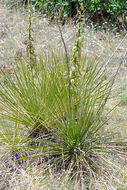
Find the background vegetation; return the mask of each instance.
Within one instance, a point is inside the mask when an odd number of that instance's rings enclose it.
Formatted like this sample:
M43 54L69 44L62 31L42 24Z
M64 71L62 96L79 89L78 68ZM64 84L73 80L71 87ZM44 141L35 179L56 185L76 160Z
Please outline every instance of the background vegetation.
M52 14L56 12L54 11L60 11L63 16L68 16L75 17L79 9L81 2L84 8L84 18L87 19L89 18L90 19L94 21L96 21L100 20L101 22L107 20L109 21L107 22L117 22L121 20L121 21L125 21L127 16L127 2L124 0L111 0L107 1L103 0L85 0L87 1L81 0L55 0L47 1L49 0L40 1L42 0L36 1L38 0L32 0L33 5L36 7L37 7L47 14Z

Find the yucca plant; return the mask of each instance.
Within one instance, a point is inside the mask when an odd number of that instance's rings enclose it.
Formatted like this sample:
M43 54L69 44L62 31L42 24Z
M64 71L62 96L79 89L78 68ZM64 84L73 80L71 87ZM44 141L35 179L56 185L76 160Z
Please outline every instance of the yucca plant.
M8 77L3 71L3 82L0 83L1 86L0 91L0 105L1 112L0 116L7 120L13 121L15 123L19 123L25 126L29 136L33 132L32 138L25 139L26 145L31 149L32 144L27 142L34 142L36 139L37 145L33 144L33 149L37 148L41 153L31 156L32 157L44 157L42 164L45 169L55 165L58 171L66 170L73 175L75 175L77 180L86 175L94 176L97 171L104 156L104 154L111 154L122 153L122 145L118 146L123 140L119 140L115 134L113 139L112 129L107 131L105 127L106 120L104 122L102 113L105 102L111 83L110 81L106 81L103 76L100 78L101 67L96 62L90 61L86 62L86 58L81 58L80 63L81 74L78 80L76 91L76 96L73 92L74 88L71 88L69 97L67 71L66 70L65 58L58 57L52 54L52 57L47 60L42 55L32 70L28 63L26 63L24 59L14 65L14 73ZM37 140L35 133L41 134ZM68 100L71 96L71 102Z

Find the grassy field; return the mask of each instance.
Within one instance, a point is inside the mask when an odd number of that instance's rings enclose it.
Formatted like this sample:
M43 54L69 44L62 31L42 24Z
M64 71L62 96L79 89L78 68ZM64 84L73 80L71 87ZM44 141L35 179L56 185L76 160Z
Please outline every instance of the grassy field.
M0 166L0 189L4 190L8 189L21 190L35 189L39 190L48 189L61 189L88 189L92 190L96 189L99 190L104 189L111 190L127 190L127 159L126 150L124 157L120 156L112 157L108 162L115 161L116 165L112 163L107 164L106 160L108 160L108 156L103 161L103 165L99 169L96 178L90 181L89 186L86 184L76 184L71 181L68 182L68 175L60 176L57 174L55 177L50 168L47 175L42 174L41 166L36 163L40 161L35 159L31 161L27 161L22 164L23 167L14 170L11 166L17 163L13 163L14 157L13 151L5 151L6 143L1 142L0 157L1 155ZM10 9L4 3L0 3L0 65L7 75L11 75L11 71L13 70L14 60L20 60L21 56L27 57L26 51L27 49L26 41L28 37L28 13L24 8ZM88 60L99 62L100 65L104 65L108 63L106 68L107 72L106 78L110 80L117 70L123 55L127 48L127 36L124 34L117 34L112 31L106 31L100 30L96 31L93 25L87 26L84 23L82 32L83 42L82 54ZM38 13L34 13L32 21L33 35L34 40L33 43L36 54L40 54L44 53L47 55L51 54L51 50L56 53L60 52L60 55L63 55L64 50L58 26L47 18ZM122 64L113 86L111 94L106 104L104 111L104 115L117 104L120 103L109 115L110 119L106 123L107 128L118 125L127 121L127 57ZM68 52L71 52L76 37L77 27L70 22L69 22L62 26L61 28ZM13 127L13 123L0 119L1 121L0 131L7 130L8 132L10 125L15 131L16 125ZM127 138L127 123L118 130L119 137ZM21 135L24 135L25 131L21 126ZM26 152L21 152L21 154L26 154ZM0 75L2 81L2 72Z

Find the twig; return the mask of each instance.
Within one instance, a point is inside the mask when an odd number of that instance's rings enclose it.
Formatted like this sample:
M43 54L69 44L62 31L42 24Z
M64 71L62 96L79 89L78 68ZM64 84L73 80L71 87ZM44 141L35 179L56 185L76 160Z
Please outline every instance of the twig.
M108 99L112 89L112 87L115 81L117 75L120 69L120 68L124 61L127 55L127 50L126 50L124 55L121 59L120 63L113 77L113 79L109 90L108 94L105 99L105 101L103 107L104 107Z
M126 34L121 41L116 47L115 49L107 61L104 66L104 69L101 74L99 78L103 75L102 74L106 71L108 65L117 51L120 47L124 41L127 36L127 34Z
M63 36L60 26L57 20L57 23L61 37L61 39L63 43L65 52L66 60L67 67L68 75L68 87L69 99L69 103L71 106L71 97L70 90L71 86L70 77L70 73L69 62L67 49Z
M102 112L103 109L106 104L109 97L111 93L112 88L114 84L116 77L120 69L120 68L124 61L127 55L127 48L123 57L122 57L118 67L113 77L112 78L112 82L110 86L109 91L104 101L104 102L99 109L99 110L95 119L93 123L94 124L97 120L99 116L100 112Z

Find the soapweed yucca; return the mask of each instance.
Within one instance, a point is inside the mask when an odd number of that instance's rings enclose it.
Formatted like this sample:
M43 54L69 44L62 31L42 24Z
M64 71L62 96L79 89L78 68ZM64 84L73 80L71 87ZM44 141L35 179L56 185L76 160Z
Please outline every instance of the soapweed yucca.
M86 175L94 176L98 169L104 157L104 154L111 154L122 153L121 149L122 147L122 140L119 141L116 135L112 135L115 129L106 129L105 125L106 121L103 121L103 117L102 112L104 108L106 98L109 92L111 81L106 81L104 75L99 76L102 72L101 68L97 62L93 61L89 61L82 57L80 60L80 70L81 74L78 78L77 87L73 86L74 78L71 82L70 96L68 89L68 80L66 68L66 61L64 57L60 57L53 54L49 57L42 55L32 68L23 58L20 62L15 63L13 74L9 76L6 73L2 72L2 80L0 84L0 107L1 111L0 116L7 120L26 126L26 130L28 131L28 139L25 140L27 148L37 148L41 152L30 157L44 157L42 164L45 169L56 166L58 172L63 170L63 169L76 176L77 180ZM71 102L69 99L71 96ZM36 136L38 133L38 139Z

